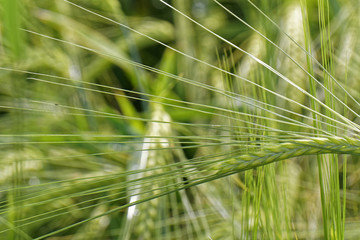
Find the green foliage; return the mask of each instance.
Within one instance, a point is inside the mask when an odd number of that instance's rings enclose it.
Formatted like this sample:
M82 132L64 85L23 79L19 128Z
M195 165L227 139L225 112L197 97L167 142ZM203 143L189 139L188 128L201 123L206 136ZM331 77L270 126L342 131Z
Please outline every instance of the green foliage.
M260 239L355 239L359 234L359 144L359 40L358 1L345 0L257 1L190 0L184 1L137 1L121 0L87 1L83 0L15 1L4 0L1 5L0 40L0 160L0 239Z

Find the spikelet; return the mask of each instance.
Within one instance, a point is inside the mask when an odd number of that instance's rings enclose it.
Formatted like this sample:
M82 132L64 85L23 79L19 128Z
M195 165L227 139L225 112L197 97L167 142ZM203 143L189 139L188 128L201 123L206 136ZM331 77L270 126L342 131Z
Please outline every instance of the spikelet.
M352 138L330 137L328 138L315 138L296 140L290 143L284 143L267 147L266 147L261 151L242 155L235 159L225 161L217 165L214 169L218 170L219 174L227 172L227 173L234 172L241 172L250 169L286 159L292 158L300 156L321 154L325 154L329 153L334 154L345 154L360 155L360 140Z

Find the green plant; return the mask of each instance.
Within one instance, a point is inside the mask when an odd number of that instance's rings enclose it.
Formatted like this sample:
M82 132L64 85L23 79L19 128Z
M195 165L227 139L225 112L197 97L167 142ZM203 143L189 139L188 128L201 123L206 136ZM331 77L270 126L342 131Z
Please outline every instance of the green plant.
M359 54L357 13L360 7L358 1L242 1L195 0L191 1L144 1L135 5L133 1L26 1L20 6L19 2L6 0L2 6L0 74L2 86L0 93L1 109L0 239L325 239L357 238L358 233L358 197L359 113L358 68Z

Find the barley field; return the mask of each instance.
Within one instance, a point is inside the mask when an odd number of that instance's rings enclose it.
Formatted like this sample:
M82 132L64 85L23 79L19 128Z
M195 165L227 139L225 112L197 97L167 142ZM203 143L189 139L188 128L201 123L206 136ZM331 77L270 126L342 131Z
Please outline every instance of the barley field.
M355 0L114 0L2 0L0 7L0 239L96 240L229 239L360 239L360 40L360 2Z

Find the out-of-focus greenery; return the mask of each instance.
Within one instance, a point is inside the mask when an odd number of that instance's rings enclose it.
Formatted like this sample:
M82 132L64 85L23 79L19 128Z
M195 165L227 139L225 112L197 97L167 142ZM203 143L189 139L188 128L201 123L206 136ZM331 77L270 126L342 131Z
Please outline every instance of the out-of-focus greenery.
M359 206L360 165L357 153L348 151L352 142L357 142L359 133L359 54L360 4L357 0L245 1L189 0L181 1L137 0L70 1L58 0L2 0L0 8L0 239L262 239L356 239L360 234ZM270 161L282 161L262 166L264 156ZM306 148L309 141L316 141L310 148ZM248 162L254 162L250 167L242 167Z

